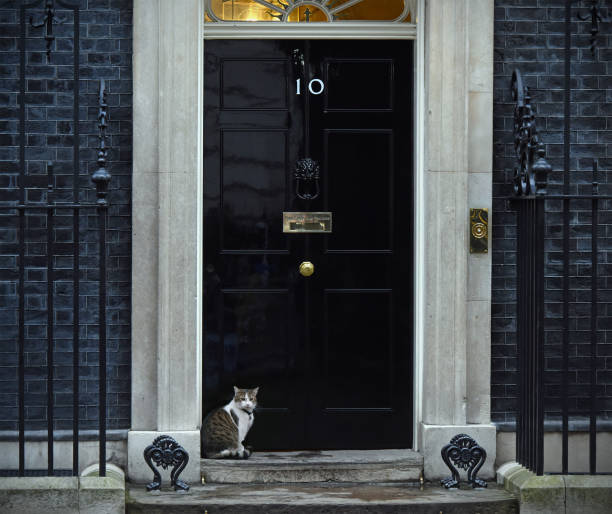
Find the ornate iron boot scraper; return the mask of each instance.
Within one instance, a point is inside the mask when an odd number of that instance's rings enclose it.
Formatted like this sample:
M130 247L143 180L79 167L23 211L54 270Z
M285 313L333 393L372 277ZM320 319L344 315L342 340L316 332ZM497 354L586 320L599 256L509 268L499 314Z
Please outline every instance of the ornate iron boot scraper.
M446 488L458 488L460 483L459 471L451 462L451 461L458 467L467 470L467 481L471 484L473 488L480 487L487 487L487 482L476 477L476 475L486 460L486 451L472 438L465 434L457 434L450 442L450 443L442 448L441 453L442 458L451 471L452 476L441 480L441 484Z
M158 470L153 467L153 462L157 466L166 469L171 466L173 467L170 474L171 484L175 490L179 490L188 491L190 486L178 478L187 465L189 460L189 454L176 440L167 435L163 435L156 438L144 451L144 459L153 472L154 476L153 481L146 486L147 491L157 490L161 490L161 476Z

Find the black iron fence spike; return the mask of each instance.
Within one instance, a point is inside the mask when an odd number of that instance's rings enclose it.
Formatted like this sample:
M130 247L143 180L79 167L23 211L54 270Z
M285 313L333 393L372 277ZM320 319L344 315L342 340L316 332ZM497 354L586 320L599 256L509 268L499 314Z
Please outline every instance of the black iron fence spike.
M544 195L546 190L547 175L553 170L545 158L545 150L538 133L535 115L531 100L530 90L524 83L520 71L515 68L512 78L512 96L515 102L514 124L515 128L514 137L518 165L515 169L514 186L515 196Z
M591 0L591 5L589 8L590 13L585 15L577 14L577 18L581 21L586 21L590 19L591 23L591 27L590 48L593 58L595 58L598 43L599 23L604 21L600 11L599 0Z
M40 22L35 22L32 15L29 20L31 27L38 28L45 27L45 32L44 37L46 44L46 49L47 63L49 63L51 58L51 47L55 37L53 33L53 24L62 24L65 20L57 17L55 10L55 0L45 0L45 14Z
M107 120L108 115L107 108L108 106L106 98L107 93L105 81L101 79L99 91L99 112L98 116L99 140L98 158L97 160L98 168L91 178L96 187L97 204L104 207L108 206L108 188L111 176L106 167L107 152L106 139Z

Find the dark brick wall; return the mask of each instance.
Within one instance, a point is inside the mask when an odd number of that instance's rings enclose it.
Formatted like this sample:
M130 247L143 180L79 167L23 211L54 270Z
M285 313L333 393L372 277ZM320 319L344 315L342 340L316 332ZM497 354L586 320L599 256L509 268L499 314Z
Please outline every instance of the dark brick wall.
M547 157L553 168L549 192L563 193L563 169L565 0L495 0L494 181L493 250L492 361L492 415L495 422L510 422L515 419L517 386L515 279L516 275L516 255L515 250L516 218L511 204L502 198L510 195L515 158L513 142L513 106L510 93L511 72L518 67L531 90L540 134L546 145ZM572 70L570 170L572 194L591 193L592 159L598 158L600 171L598 178L601 194L612 194L612 25L608 20L600 24L599 47L594 58L589 48L591 23L576 20L577 13L588 14L587 2L575 2L572 17ZM569 406L576 419L587 405L590 331L591 263L590 202L571 203L570 278L570 374ZM546 406L548 419L557 419L560 405L561 331L563 325L562 308L562 215L560 202L547 201L545 255L546 291ZM612 306L612 225L612 206L609 201L600 203L599 295L597 392L603 417L612 417ZM605 20L612 14L612 0L604 0L600 3Z
M80 123L80 198L82 202L95 201L90 178L96 167L98 96L99 79L106 79L109 95L108 168L112 175L108 224L108 413L108 428L127 428L130 424L130 297L131 235L132 41L132 0L71 0L80 6ZM65 21L52 27L56 38L52 45L51 62L47 64L43 29L27 28L26 49L26 169L27 201L34 202L46 199L46 160L55 162L55 199L59 201L72 199L73 147L73 12L58 6L57 15ZM47 231L46 218L36 213L27 216L25 321L26 430L46 428L47 297L46 243ZM19 14L21 2L0 0L0 203L18 200L19 148ZM82 428L96 428L98 416L98 298L97 219L93 210L81 215L80 250L80 415ZM17 216L0 210L0 430L15 430L17 426L17 338L18 302L17 293L18 261ZM72 423L72 272L73 262L71 248L73 237L71 213L58 211L54 231L56 280L54 294L55 421L57 429L70 428ZM42 19L44 11L39 8L26 11L37 21Z

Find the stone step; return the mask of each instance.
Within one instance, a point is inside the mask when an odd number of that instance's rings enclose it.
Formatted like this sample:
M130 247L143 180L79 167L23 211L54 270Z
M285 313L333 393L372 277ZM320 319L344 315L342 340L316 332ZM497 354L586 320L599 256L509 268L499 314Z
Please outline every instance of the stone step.
M245 483L305 483L328 482L372 483L381 482L418 482L423 468L423 457L417 452L410 450L371 450L367 451L344 450L338 451L270 452L256 452L247 460L201 459L201 474L206 483L232 484Z
M517 514L520 508L515 498L492 482L487 489L473 489L447 490L434 484L428 485L422 490L413 484L321 484L217 484L195 485L187 492L175 492L166 486L162 492L146 493L144 485L133 485L128 488L126 510L127 514L216 514L220 513L265 514L297 513L320 514L408 513L413 514Z

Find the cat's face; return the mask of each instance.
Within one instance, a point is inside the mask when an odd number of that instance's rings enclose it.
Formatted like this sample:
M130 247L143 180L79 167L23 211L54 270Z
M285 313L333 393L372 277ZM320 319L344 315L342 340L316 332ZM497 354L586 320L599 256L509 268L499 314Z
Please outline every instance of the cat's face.
M234 386L234 401L239 408L250 413L256 408L257 404L257 398L256 398L259 388L257 387L253 389L240 389Z

